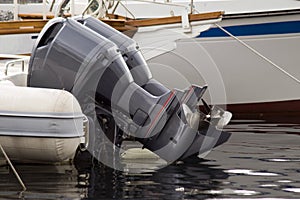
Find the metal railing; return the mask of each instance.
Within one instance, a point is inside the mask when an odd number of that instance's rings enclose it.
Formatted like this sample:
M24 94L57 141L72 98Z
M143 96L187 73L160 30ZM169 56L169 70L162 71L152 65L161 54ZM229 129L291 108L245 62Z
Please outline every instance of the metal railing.
M65 9L64 8L69 2L70 1L70 11L71 16L74 16L75 12L75 0L65 0L64 0L60 2L57 8L58 8L54 13L55 16L57 16L61 13L59 12ZM43 20L46 20L47 18L47 13L52 11L55 1L56 0L53 0L53 2L50 6L49 11L48 8L48 4L47 0L43 0L42 3L42 12ZM13 0L13 5L14 21L17 21L19 18L19 5L18 0Z
M21 69L23 73L25 70L25 64L28 63L28 62L30 58L29 56L10 55L8 54L0 54L0 58L3 59L13 59L11 60L10 60L6 62L5 61L4 68L4 75L7 76L8 74L9 67L15 66L17 63L21 63Z
M98 5L98 8L94 11L90 15L99 17L99 13L101 12L101 9L104 9L107 13L109 9L113 9L112 10L111 14L114 14L118 6L122 6L132 17L134 20L135 18L135 17L133 13L122 3L122 0L117 0L115 4L115 0L91 0L85 8L82 13L84 16L93 4L95 1ZM194 10L193 1L194 0L191 0L191 1L189 5L185 5L173 3L169 0L165 0L164 2L159 2L148 0L135 0L133 1L151 4L156 4L164 6L170 6L181 7L186 10L190 10L190 14L192 14Z
M89 14L91 15L99 17L99 16L103 10L107 13L110 8L112 8L112 13L113 15L118 6L121 6L128 11L133 18L135 18L135 16L129 10L122 2L121 0L117 0L115 4L115 0L91 0L82 12L82 15L86 14L88 10L93 4L94 1L98 4L98 8L91 13ZM136 0L134 1L152 4L158 4L168 6L172 6L181 7L187 10L190 10L191 15L194 11L193 0L190 0L190 3L186 5L178 4L174 3L173 4L171 0L166 0L163 2L159 2L148 0ZM64 12L67 5L70 5L70 12L71 16L74 16L75 12L75 0L64 0L60 1L54 13L55 16L62 16L63 12ZM52 5L51 3L50 7L48 11L48 5L47 0L43 0L42 7L42 11L43 19L46 20L47 18L47 13L52 11L54 5L56 0L53 0ZM18 15L19 13L19 5L18 0L13 0L13 7L14 19L15 21L19 19Z

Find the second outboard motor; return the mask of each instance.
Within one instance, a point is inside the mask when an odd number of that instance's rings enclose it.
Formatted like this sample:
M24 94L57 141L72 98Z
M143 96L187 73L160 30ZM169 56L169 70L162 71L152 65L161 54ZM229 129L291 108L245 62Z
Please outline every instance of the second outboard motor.
M120 51L120 52L124 59L130 71L135 83L142 87L150 93L154 95L161 95L165 93L169 90L159 82L153 78L148 66L141 52L137 43L132 39L124 34L121 33L107 24L97 19L92 17L81 16L77 16L72 19L74 19L81 23L85 26L98 33L111 41L116 44Z
M104 134L118 147L124 138L134 138L139 141L147 148L169 162L184 158L197 153L203 153L224 142L229 138L230 134L216 129L215 124L225 121L225 125L230 119L224 119L223 115L224 111L219 112L219 117L214 125L198 110L198 104L206 88L193 85L186 90L170 90L152 78L150 71L142 55L138 50L134 41L99 21L89 18L80 20L58 18L49 21L40 34L35 45L30 61L28 79L28 86L64 89L71 92L78 100L84 113L93 121L95 138L101 133L95 124L106 124L110 121L118 127L117 133L104 126ZM207 137L214 140L204 147L203 143Z

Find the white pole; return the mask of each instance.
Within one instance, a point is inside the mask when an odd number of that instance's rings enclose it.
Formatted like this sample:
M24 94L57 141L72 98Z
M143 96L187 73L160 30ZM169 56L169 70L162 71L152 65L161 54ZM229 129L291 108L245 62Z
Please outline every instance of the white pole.
M192 0L191 0L190 7L190 14L193 14L194 5L194 1Z
M71 0L71 6L70 4L71 10L71 16L74 16L75 14L75 0Z
M46 0L43 0L43 20L46 20L47 18L47 7Z
M14 5L14 19L15 21L18 20L19 9L18 8L18 0L15 0L13 1Z

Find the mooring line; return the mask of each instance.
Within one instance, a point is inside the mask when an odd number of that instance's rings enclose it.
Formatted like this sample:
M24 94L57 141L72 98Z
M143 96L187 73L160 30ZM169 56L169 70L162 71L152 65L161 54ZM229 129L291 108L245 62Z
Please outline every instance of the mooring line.
M1 144L0 143L0 148L5 158L13 171L19 182L23 188L23 191L26 191L27 188L26 187L19 175L14 167L6 153L3 148Z
M244 46L263 59L273 66L286 75L295 81L299 84L300 84L300 80L298 79L294 76L288 72L286 71L281 67L266 57L250 46L232 34L221 26L219 24L215 23L216 26L221 30L239 42Z

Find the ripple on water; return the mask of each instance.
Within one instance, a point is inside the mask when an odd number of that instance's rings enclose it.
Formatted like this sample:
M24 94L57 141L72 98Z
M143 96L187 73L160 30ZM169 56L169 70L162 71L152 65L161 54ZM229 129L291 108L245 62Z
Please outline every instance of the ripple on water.
M286 188L282 190L289 192L300 193L300 188Z
M254 176L278 176L278 174L269 172L265 172L255 171L247 169L230 169L232 170L227 170L224 172L235 174L240 174Z
M155 158L147 161L141 160L135 164L129 157L124 163L133 171L122 172L107 168L94 163L92 167L82 162L77 165L62 165L58 166L38 165L15 165L28 188L24 195L24 199L45 199L49 200L64 199L74 200L81 199L176 199L189 199L193 200L202 199L239 200L259 199L264 200L288 200L300 198L300 190L299 165L300 159L299 152L300 136L295 134L272 134L278 130L278 126L268 125L267 129L274 129L266 134L249 132L249 124L237 126L242 131L233 133L231 139L223 145L217 148L202 160L193 158L188 161L181 161L162 168ZM0 166L0 199L18 199L20 187L15 177L9 168ZM251 125L253 129L267 131L262 127ZM290 128L289 133L295 131L294 126ZM280 198L269 198L271 197L282 197ZM289 128L285 126L280 128Z
M278 185L274 184L263 184L259 186L263 187L278 187Z
M276 182L281 183L290 183L294 181L289 180L279 180Z
M204 193L211 194L221 194L228 195L233 194L241 196L247 196L256 195L260 193L255 191L249 190L240 190L228 189L224 189L222 190L212 190L204 191Z
M260 160L271 162L300 162L300 159L298 158L270 158L268 159L262 159Z

